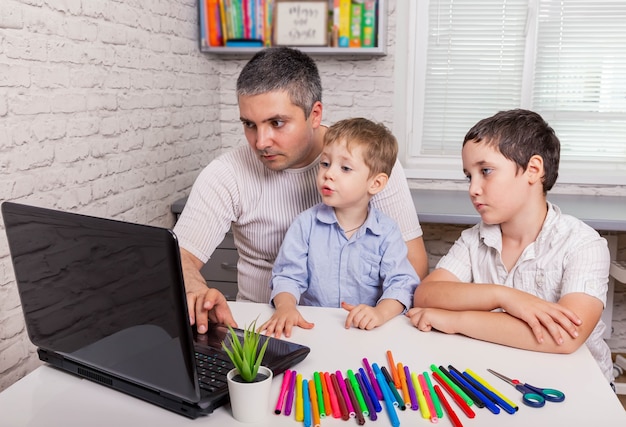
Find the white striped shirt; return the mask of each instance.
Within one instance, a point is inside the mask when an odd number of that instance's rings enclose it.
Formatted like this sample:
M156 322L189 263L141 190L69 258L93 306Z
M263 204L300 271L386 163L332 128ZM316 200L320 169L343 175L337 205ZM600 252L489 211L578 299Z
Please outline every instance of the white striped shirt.
M207 261L228 230L232 228L234 240L239 254L238 267L238 299L269 303L271 273L274 261L278 253L287 229L298 214L322 201L316 183L318 160L303 168L272 171L264 166L248 145L236 148L212 161L200 174L194 184L184 209L174 228L181 247L187 250L203 262ZM386 188L372 199L372 204L392 218L398 223L405 241L420 237L422 232L404 172L399 162L396 162Z
M475 226L462 232L461 236L446 255L440 260L436 267L452 272L461 282L499 284L524 291L550 302L558 302L560 298L569 293L581 292L599 299L605 306L607 293L610 262L610 256L606 240L593 229L573 216L562 214L558 207L548 202L548 213L536 241L527 246L510 272L506 270L501 258L502 236L499 225L487 225L481 222ZM609 381L613 381L611 353L608 346L602 338L606 325L600 320L585 343Z

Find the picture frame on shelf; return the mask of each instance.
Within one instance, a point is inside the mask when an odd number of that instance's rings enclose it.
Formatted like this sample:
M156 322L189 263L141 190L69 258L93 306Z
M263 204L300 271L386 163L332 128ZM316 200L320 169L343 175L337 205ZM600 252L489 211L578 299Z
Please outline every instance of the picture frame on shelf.
M327 0L278 0L275 5L274 28L274 45L279 46L328 46L328 6L329 4Z

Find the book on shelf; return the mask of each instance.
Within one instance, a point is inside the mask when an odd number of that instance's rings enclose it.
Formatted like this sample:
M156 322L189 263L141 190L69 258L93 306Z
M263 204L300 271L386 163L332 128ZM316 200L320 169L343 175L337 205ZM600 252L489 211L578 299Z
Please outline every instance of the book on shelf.
M199 16L199 30L200 44L202 48L223 47L265 47L274 45L276 3L281 0L198 0ZM355 48L376 47L378 30L378 0L320 0L328 2L328 24L324 31L328 31L325 45L334 47ZM304 6L305 1L282 0L289 3L293 3L293 7Z

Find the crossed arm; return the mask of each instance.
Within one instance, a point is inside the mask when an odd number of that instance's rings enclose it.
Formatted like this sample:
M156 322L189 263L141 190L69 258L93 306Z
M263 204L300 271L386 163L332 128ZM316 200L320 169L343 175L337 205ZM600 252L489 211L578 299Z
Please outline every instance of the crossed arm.
M486 341L523 349L555 353L571 353L584 343L595 327L602 313L603 305L600 300L584 293L571 293L564 296L556 303L550 303L540 298L519 290L496 284L476 284L460 282L452 273L443 269L436 269L418 287L414 295L414 308L408 311L407 315L414 326L423 331L434 329L451 334L456 333ZM491 311L499 308L505 311Z

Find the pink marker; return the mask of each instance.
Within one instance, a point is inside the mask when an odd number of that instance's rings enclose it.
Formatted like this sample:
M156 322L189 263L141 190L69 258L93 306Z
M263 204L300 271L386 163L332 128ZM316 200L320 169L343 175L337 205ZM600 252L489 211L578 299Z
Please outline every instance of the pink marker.
M290 383L292 372L291 370L287 369L284 374L278 399L275 410L275 414L280 414L282 410L287 390Z

